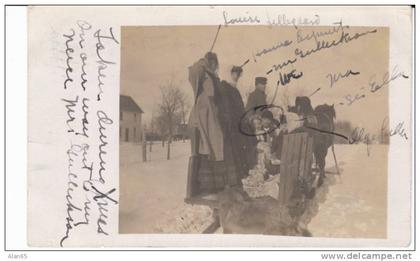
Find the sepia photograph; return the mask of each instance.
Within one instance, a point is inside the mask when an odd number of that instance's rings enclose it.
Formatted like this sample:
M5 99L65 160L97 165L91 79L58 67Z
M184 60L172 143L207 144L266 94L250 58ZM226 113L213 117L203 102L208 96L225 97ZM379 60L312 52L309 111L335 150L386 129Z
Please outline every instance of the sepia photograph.
M387 83L405 81L407 77L397 66L389 64L389 29L384 27L353 27L339 20L329 26L319 26L319 15L304 19L304 25L277 25L163 26L122 26L121 31L121 52L119 142L120 189L119 234L156 233L192 233L255 234L312 237L355 238L387 238L387 195L388 151L390 134L388 118L389 107Z

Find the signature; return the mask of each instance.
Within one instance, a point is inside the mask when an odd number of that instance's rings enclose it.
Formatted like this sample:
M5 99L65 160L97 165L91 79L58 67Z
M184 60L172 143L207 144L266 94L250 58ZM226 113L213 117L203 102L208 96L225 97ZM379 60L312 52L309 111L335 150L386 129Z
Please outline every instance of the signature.
M298 58L301 59L305 58L311 55L320 51L338 46L342 44L351 42L369 34L377 33L377 29L373 29L359 33L350 34L343 30L341 34L340 39L336 40L329 41L325 40L316 40L316 47L311 49L304 50L297 47L294 52L294 58L290 58L280 63L272 65L272 69L271 69L266 73L269 74L274 70L276 71L288 65L296 62Z
M370 91L373 93L379 90L385 86L386 86L391 82L401 77L406 78L404 79L410 78L402 72L399 72L398 70L398 66L394 66L393 70L392 71L392 77L391 75L390 77L388 72L383 75L382 80L383 81L378 82L371 80L369 84L370 88ZM372 76L372 77L373 78L375 75Z
M265 48L255 53L257 54L253 55L254 59L254 62L256 62L256 56L259 57L260 57L267 54L272 52L280 48L289 46L289 45L293 43L293 41L289 40L284 40L274 45L269 48Z
M302 77L303 76L303 72L297 72L294 68L293 70L287 73L280 73L280 82L282 86L287 85L291 80L292 79L298 79Z
M396 135L404 139L404 140L408 140L409 138L405 128L405 122L403 121L398 122L394 128L389 128L389 119L387 116L383 121L381 129L381 132L385 135L391 137Z
M353 75L358 75L361 73L357 71L351 71L353 70L349 69L344 73L340 73L342 72L336 73L331 73L327 74L326 78L329 78L330 86L331 87L332 87L341 79L346 78Z
M391 77L387 71L383 76L381 81L377 81L373 79L375 76L374 74L369 81L367 89L366 86L363 86L359 89L364 90L368 89L371 91L369 92L352 94L348 94L344 96L345 102L340 102L337 104L342 105L347 105L349 106L361 99L368 97L368 94L371 93L371 94L375 93L381 89L386 86L391 82L398 79L399 78L403 78L407 79L409 77L403 73L399 71L397 66L395 66L392 72L392 73Z
M304 50L297 48L295 50L295 55L301 58L304 58L308 56L318 52L322 50L327 49L338 46L345 43L348 43L355 40L359 39L359 38L367 35L372 34L377 32L377 28L372 30L365 31L361 33L355 33L351 35L349 33L342 31L341 35L339 40L335 40L329 41L326 40L316 41L316 47L311 49L305 50Z
M366 97L366 95L365 94L361 94L357 93L353 95L352 94L348 94L344 97L346 101L346 104L349 106L353 104L353 103ZM345 103L340 103L341 105Z
M274 18L273 19L267 11L266 17L267 15L267 21L270 27L275 26L284 26L293 25L295 29L299 28L296 26L312 26L320 24L320 16L316 13L313 18L303 17L289 17L285 14L279 14Z
M319 37L330 36L328 35L333 35L344 30L344 28L349 28L349 26L343 26L342 21L337 22L333 23L334 27L324 31L311 31L310 33L304 34L301 29L297 29L296 35L297 43L301 43L301 42L313 39L316 43L317 42Z
M223 14L224 24L226 28L228 25L248 23L252 24L255 23L259 23L261 22L258 16L254 16L248 15L248 12L245 13L247 14L246 16L231 18L228 17L228 13L225 11L223 11Z

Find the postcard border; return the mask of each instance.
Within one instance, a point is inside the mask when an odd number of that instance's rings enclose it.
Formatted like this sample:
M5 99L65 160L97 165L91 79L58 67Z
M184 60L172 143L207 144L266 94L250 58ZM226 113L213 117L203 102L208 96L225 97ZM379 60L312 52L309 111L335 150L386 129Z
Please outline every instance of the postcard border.
M381 251L400 252L402 251L415 252L416 250L416 164L416 77L416 11L415 4L334 4L307 4L303 5L283 4L198 4L194 5L190 4L138 4L136 5L130 4L44 4L28 5L20 4L5 4L3 13L4 17L4 66L4 135L4 222L4 247L3 251L8 252L74 252L95 252L114 251L118 252L123 251L133 252L154 251L239 251L285 251L289 252L300 251L327 252L325 251L341 251L345 252L352 251ZM244 249L240 248L232 249L212 249L208 247L200 247L200 249L166 249L164 248L158 249L73 249L7 249L6 241L7 237L6 215L7 210L6 203L6 166L7 162L6 151L7 151L6 132L7 123L6 118L6 76L6 27L6 11L8 6L17 6L21 7L38 6L58 6L62 7L71 6L124 6L190 6L277 6L292 6L296 7L315 6L335 6L339 7L352 6L410 6L413 13L413 24L412 28L413 42L413 55L412 60L414 100L412 109L414 130L413 136L414 148L412 155L412 159L414 168L412 173L414 185L413 216L414 220L413 224L414 228L413 239L413 249L389 249L385 248L371 249L364 248L351 250L338 248L328 249L323 249L319 248L315 249Z

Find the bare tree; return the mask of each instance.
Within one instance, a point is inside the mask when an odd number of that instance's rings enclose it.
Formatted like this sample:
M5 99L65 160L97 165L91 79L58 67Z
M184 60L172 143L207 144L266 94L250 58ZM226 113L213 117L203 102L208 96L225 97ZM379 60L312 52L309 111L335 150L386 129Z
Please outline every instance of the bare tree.
M182 106L186 107L186 101L187 99L185 93L178 87L174 85L171 80L167 85L160 87L161 95L161 101L159 105L159 124L161 129L166 131L167 143L167 159L170 160L170 149L173 136L176 127L181 121L184 112Z
M186 118L191 108L191 103L187 96L185 94L180 97L180 107L181 115L182 133L182 139L184 143L185 141L185 134L184 132L185 128L186 123L187 125L187 120Z
M191 108L191 104L189 100L188 100L186 95L182 95L180 98L180 106L181 118L181 122L182 124L186 124L186 117L188 113Z

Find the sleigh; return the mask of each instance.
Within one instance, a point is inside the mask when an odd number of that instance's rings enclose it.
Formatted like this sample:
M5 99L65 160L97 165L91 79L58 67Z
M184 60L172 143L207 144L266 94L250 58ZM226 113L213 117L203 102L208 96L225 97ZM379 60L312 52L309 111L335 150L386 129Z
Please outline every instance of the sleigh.
M281 150L281 156L279 169L280 177L278 185L278 199L282 205L289 206L295 204L297 200L301 200L311 195L314 191L317 176L317 172L312 169L313 155L312 157L313 145L313 137L305 132L298 133L286 134L283 137L283 142ZM194 205L204 205L214 209L218 209L218 194L201 193L199 190L198 177L198 171L200 167L200 154L195 154L190 157L189 164L187 186L187 196L184 202ZM220 226L218 218L215 216L215 221L202 233L213 233Z

